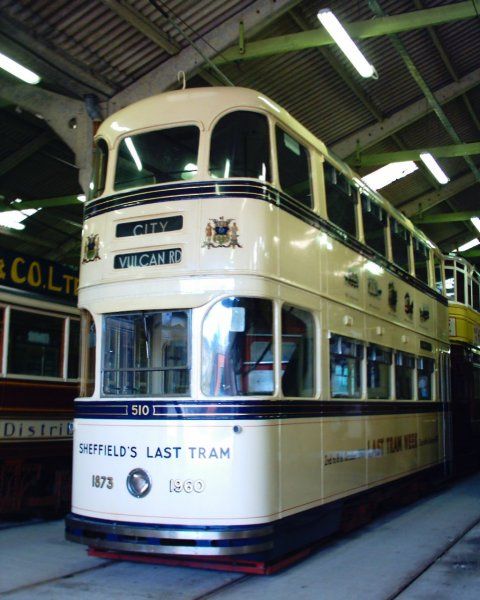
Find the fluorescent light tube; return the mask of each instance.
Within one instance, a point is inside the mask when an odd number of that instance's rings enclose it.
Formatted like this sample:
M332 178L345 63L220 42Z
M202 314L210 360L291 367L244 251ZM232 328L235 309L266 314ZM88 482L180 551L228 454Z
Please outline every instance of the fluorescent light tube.
M467 251L468 250L480 244L480 240L476 238L475 238L459 247L456 251L461 252Z
M391 183L408 175L418 169L417 165L412 161L405 161L403 162L391 163L363 177L362 180L372 189L377 190L387 186Z
M478 217L474 217L470 219L472 223L480 233L480 218Z
M10 211L5 211L0 214L0 226L12 229L21 230L25 229L25 226L22 222L28 217L38 212L38 209L27 209L20 211L16 210Z
M362 77L369 78L369 77L378 78L375 68L368 62L347 32L335 16L330 9L322 9L317 13L317 17L333 39Z
M421 153L420 156L421 159L439 183L444 184L448 183L449 179L448 177L443 171L432 155L429 153Z
M37 84L40 82L40 78L37 74L21 65L20 64L1 53L0 54L0 68L1 68L23 81L30 84Z

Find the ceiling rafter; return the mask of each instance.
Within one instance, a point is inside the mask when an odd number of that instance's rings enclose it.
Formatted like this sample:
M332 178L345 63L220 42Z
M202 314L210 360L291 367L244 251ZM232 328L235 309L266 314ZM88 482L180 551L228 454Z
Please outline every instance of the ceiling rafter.
M54 139L53 133L47 131L39 134L39 135L23 145L4 159L0 161L0 177L13 169L45 146Z
M470 0L459 3L435 8L414 11L398 15L381 17L376 19L349 23L344 25L353 39L364 39L408 31L432 25L438 25L458 20L478 17L474 3ZM240 60L265 57L277 54L302 50L316 47L332 45L333 41L329 34L322 28L246 43L243 51L237 46L230 48L217 57L214 62L219 65Z
M407 51L406 47L397 34L389 34L388 37L396 51L402 59L410 74L421 90L442 125L451 139L457 144L462 144L462 140L458 134L424 79L421 75ZM473 174L476 182L480 182L480 171L471 158L467 155L462 155L464 160ZM368 0L370 9L379 17L385 17L385 13L377 0ZM470 221L464 222L464 224L469 231L476 233L476 230ZM456 205L451 204L451 198L447 202L453 211L457 209ZM475 10L474 2L472 6Z
M164 32L140 12L124 0L101 0L104 4L129 24L151 40L158 46L162 48L171 55L175 55L180 51L181 47Z
M344 159L355 153L358 147L363 151L367 148L389 137L398 131L410 125L434 110L427 101L423 98L396 112L389 117L380 122L362 129L332 145L331 150ZM480 67L463 77L457 82L451 83L432 93L440 105L444 105L458 97L462 94L480 85Z
M458 82L459 79L457 74L447 53L446 53L442 43L436 31L432 26L428 26L426 29L442 60L453 80ZM467 95L462 93L461 97L470 116L478 131L480 131L480 121ZM424 9L423 5L421 0L414 0L415 6L420 10Z
M398 205L396 207L408 217L412 217L429 210L435 206L452 198L463 191L471 187L477 183L473 173L469 172L443 186L439 189L428 193Z
M77 62L58 49L51 47L35 38L25 29L20 24L4 15L0 15L0 40L3 49L15 59L19 60L34 70L41 72L44 78L53 80L65 89L65 93L69 92L79 98L89 93L96 93L106 98L117 92L116 86L107 79L92 69L86 70L83 64Z
M480 142L475 142L471 143L457 144L447 146L427 147L419 149L404 150L396 152L392 152L372 154L360 154L347 160L349 164L358 168L363 167L388 164L393 162L412 161L416 161L420 160L420 154L427 152L431 154L436 158L459 157L470 155L480 154Z
M461 211L428 215L422 214L416 217L413 217L412 220L415 224L420 225L425 224L444 223L468 221L472 218L480 216L480 208L475 211Z
M238 39L239 23L243 21L245 30L253 35L271 23L296 5L301 0L277 0L273 1L258 0L205 35L201 41L205 56L211 58L230 46ZM109 112L113 112L133 102L164 91L177 81L177 75L179 71L183 71L190 76L197 74L205 68L204 60L193 47L188 46L177 54L111 98L108 104Z
M68 195L66 196L45 199L22 201L20 205L2 204L0 202L0 212L6 211L14 209L19 210L49 208L56 208L71 205L78 205L80 201L78 199L77 195Z

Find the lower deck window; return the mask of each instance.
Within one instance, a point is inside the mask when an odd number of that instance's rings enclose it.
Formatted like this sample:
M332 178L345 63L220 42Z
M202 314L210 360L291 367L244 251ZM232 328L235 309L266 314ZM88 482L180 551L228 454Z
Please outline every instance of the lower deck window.
M388 399L390 396L390 387L392 354L390 350L383 349L374 345L370 345L367 351L367 394L369 399Z
M362 389L362 380L361 371L363 355L363 345L355 340L335 335L330 338L330 375L331 395L335 398L348 397L357 398L361 397Z
M202 336L202 391L205 395L226 396L272 395L274 388L273 308L272 302L266 299L230 297L217 302L210 310L204 321Z
M104 317L103 350L103 366L102 370L104 395L127 396L153 396L188 395L190 391L190 352L189 347L190 311L146 311L111 315Z
M285 304L282 309L282 389L284 396L299 397L311 397L314 393L314 339L315 326L313 316L306 311Z
M53 377L62 377L62 373L64 326L64 319L62 318L13 309L10 313L9 350L7 371L12 374Z
M432 390L434 366L434 360L430 358L421 357L417 359L417 371L418 393L418 400L429 400L433 399L433 390Z
M395 370L396 392L396 398L400 400L414 399L414 385L415 363L415 358L411 355L401 352L397 352L395 356Z

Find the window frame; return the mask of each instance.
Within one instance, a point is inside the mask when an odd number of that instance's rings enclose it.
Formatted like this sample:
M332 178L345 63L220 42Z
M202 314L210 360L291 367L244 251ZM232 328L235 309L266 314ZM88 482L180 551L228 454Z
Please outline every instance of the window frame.
M155 186L156 185L168 185L171 183L187 183L192 180L199 178L199 173L201 169L204 140L203 141L204 127L202 123L197 121L189 121L187 122L180 122L170 123L159 126L145 128L126 132L116 139L113 147L110 152L110 159L111 168L109 169L110 177L110 183L112 191L116 193L121 193L131 189ZM175 128L186 127L193 127L197 128L199 133L197 153L197 173L191 178L187 180L182 179L178 179L165 182L161 182L138 185L133 185L129 187L121 188L117 188L115 184L117 168L119 156L119 152L121 145L125 139L144 134L153 133Z
M124 311L109 313L103 313L101 316L101 337L96 327L96 356L98 352L99 346L98 342L100 338L100 370L97 378L99 387L99 395L103 398L121 398L126 400L134 398L140 398L144 399L155 398L163 399L172 397L175 398L191 398L193 385L192 376L192 308L179 308L177 309L157 309ZM148 367L105 368L105 356L107 336L106 333L106 322L107 318L119 317L127 315L144 314L169 313L170 312L184 312L187 316L186 338L187 346L187 360L186 365L180 368L174 367ZM139 393L125 394L116 393L112 394L105 392L105 372L124 373L129 371L133 372L134 377L137 373L152 372L179 371L188 371L188 392L184 393L171 393L165 394L155 393L143 394ZM98 355L96 359L98 362Z
M80 321L80 315L76 315L68 312L55 312L51 310L38 309L34 307L0 302L0 309L3 309L3 327L1 349L1 369L0 376L6 379L15 379L37 381L76 383L80 383L80 368L78 377L74 378L68 377L69 342L70 331L69 324L71 320ZM62 345L60 365L61 376L50 376L16 373L12 372L8 370L8 362L10 346L11 310L33 314L57 318L63 321L62 330Z
M355 186L354 181L349 179L346 175L331 162L329 160L325 160L323 164L324 176L325 210L328 221L341 230L345 234L356 239L360 239L361 227L361 219L363 215L361 213L361 204L360 207L360 216L359 213L359 205L361 201L358 188ZM348 202L351 202L353 211L355 232L353 234L342 227L342 226L332 219L329 213L329 199L328 186L330 185L334 185L338 186L338 178L339 174L347 183L351 192L351 193L347 195L345 194ZM329 169L332 169L335 175L336 182L332 184L329 179L327 173Z
M271 143L274 148L276 178L278 187L285 194L308 209L313 210L315 206L314 173L314 157L311 146L297 134L293 132L281 121L274 121L270 136L271 134ZM300 145L306 152L309 178L310 200L310 204L306 203L285 191L281 183L281 179L279 157L277 139L277 132L280 131L287 135Z
M213 121L209 124L208 128L205 133L206 136L200 144L201 147L199 165L204 157L206 178L214 182L220 180L213 176L210 169L210 160L212 145L212 135L219 122L225 117L236 112L249 112L263 116L267 122L268 138L269 150L268 154L270 163L270 178L263 180L250 177L230 177L228 178L236 181L241 180L255 179L263 184L266 183L273 185L277 178L276 151L274 152L273 136L272 131L272 123L275 124L270 114L260 108L254 108L246 106L244 107L236 107L225 110L216 116Z

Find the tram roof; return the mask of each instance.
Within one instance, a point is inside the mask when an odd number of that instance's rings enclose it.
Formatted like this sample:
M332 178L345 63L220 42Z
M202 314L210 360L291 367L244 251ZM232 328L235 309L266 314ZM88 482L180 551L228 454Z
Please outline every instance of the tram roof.
M297 134L306 142L325 156L338 168L350 178L369 191L379 204L419 238L432 247L432 241L385 198L362 182L359 175L354 171L286 110L273 100L260 92L249 88L239 87L204 87L200 88L189 88L167 92L143 99L120 110L105 120L99 128L95 137L105 139L111 149L116 141L124 137L130 132L161 128L170 125L197 123L203 129L208 129L214 120L222 114L235 110L256 110L269 114Z
M384 164L400 160L414 160L418 168L410 175L389 184L381 193L447 253L479 235L469 217L477 216L480 155L478 106L480 99L480 71L476 58L480 50L480 21L473 2L461 0L381 0L377 2L346 2L342 0L202 0L165 3L163 12L145 0L94 2L3 0L0 22L4 53L41 75L41 82L34 87L18 82L4 71L0 73L0 134L3 140L0 155L0 208L43 209L24 220L25 229L1 229L3 247L78 266L83 207L77 196L88 189L92 125L137 100L179 87L177 73L185 72L189 88L224 84L256 89L286 109L311 132L364 177ZM378 73L378 79L364 79L357 75L318 21L317 11L329 7L340 19ZM431 149L451 181L440 187L419 160L419 151ZM480 249L474 248L461 254L480 266Z

